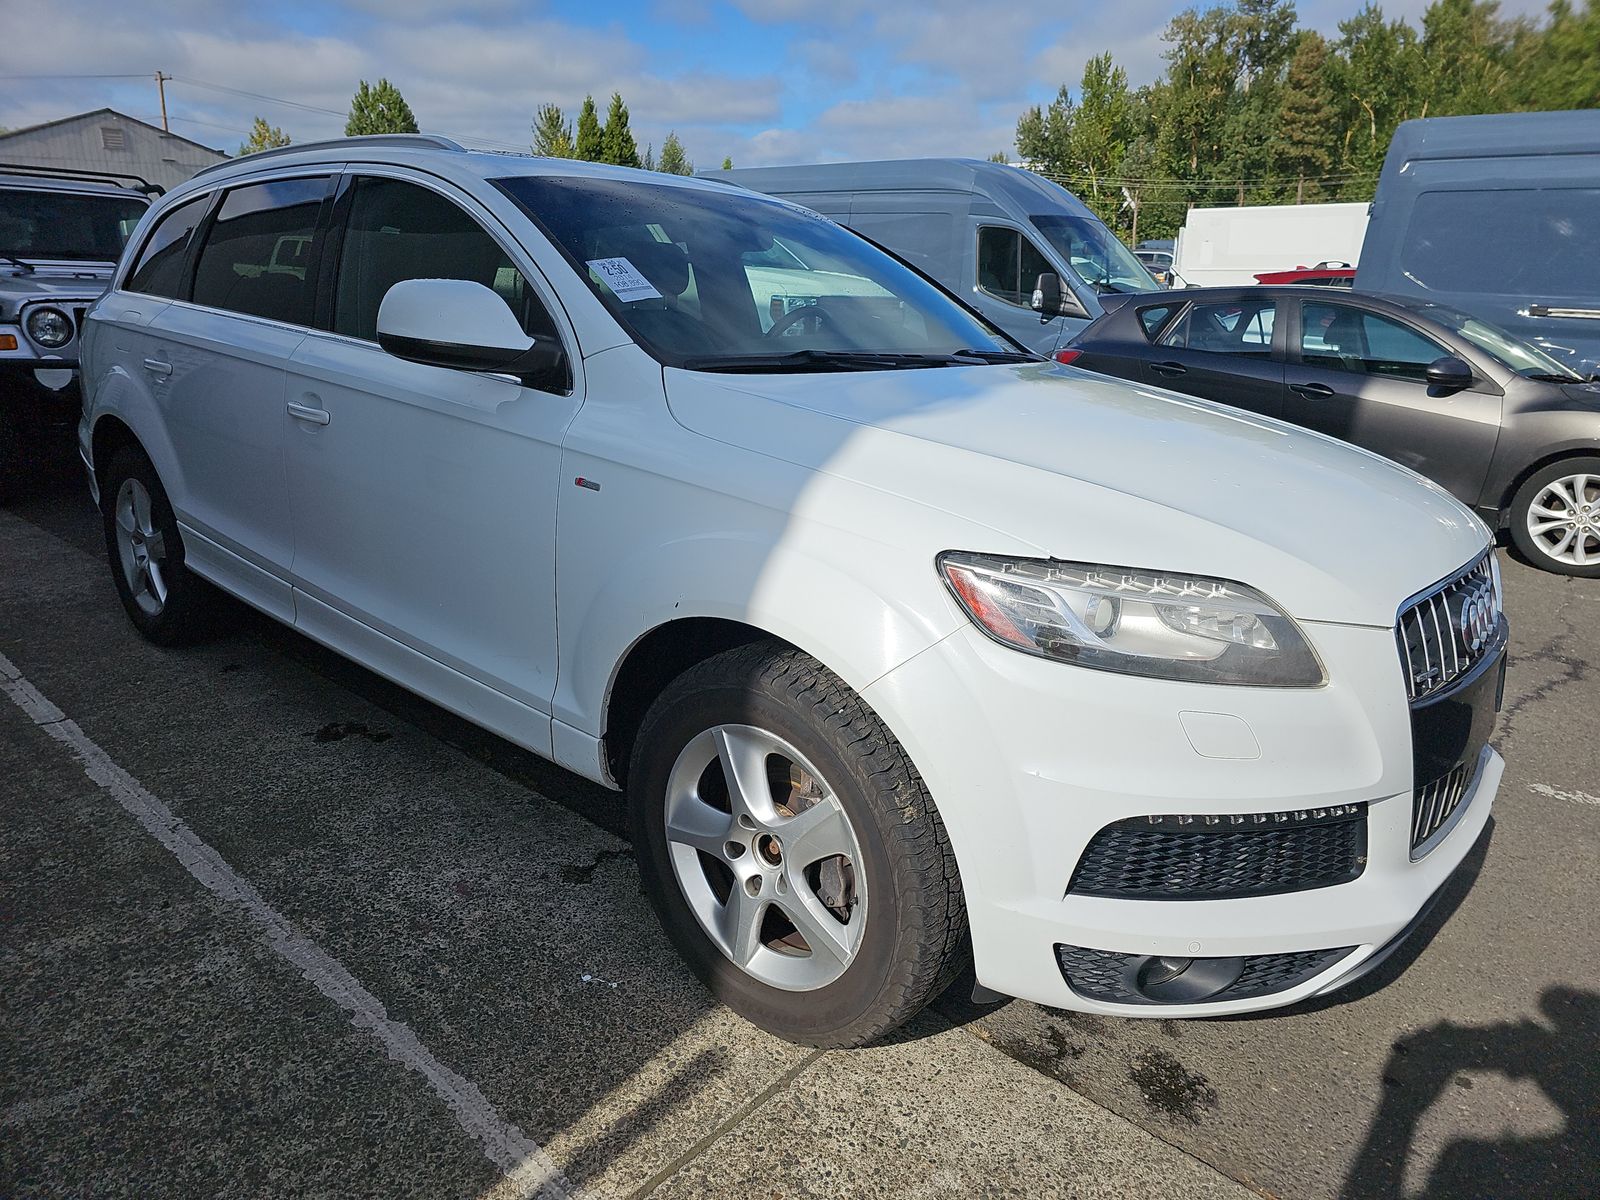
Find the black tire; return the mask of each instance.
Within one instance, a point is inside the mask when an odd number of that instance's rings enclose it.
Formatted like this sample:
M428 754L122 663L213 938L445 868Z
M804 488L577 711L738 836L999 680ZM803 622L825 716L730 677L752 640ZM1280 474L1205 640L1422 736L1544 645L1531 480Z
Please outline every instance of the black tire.
M945 828L921 778L894 736L847 685L809 656L780 642L759 642L731 650L695 666L669 685L648 711L636 740L629 775L630 809L635 847L645 887L672 941L692 969L727 1006L778 1037L810 1046L853 1047L884 1035L903 1025L951 982L970 958L967 922L959 875ZM835 980L812 990L790 991L763 982L736 965L707 935L686 899L672 865L666 835L667 786L675 763L692 740L718 725L752 725L783 738L814 765L844 810L861 851L868 902L856 956Z
M160 645L180 645L198 640L214 631L216 592L184 566L184 549L173 511L153 465L139 447L127 446L116 451L100 475L101 512L108 559L116 589L129 618L144 637ZM130 480L143 488L149 499L149 514L154 530L161 535L163 555L159 567L166 595L155 612L139 602L125 570L118 535L118 500Z
M1518 488L1509 507L1508 515L1511 537L1518 550L1533 565L1550 572L1589 578L1600 577L1600 496L1600 456L1563 458L1535 472ZM1551 482L1572 476L1586 474L1592 476L1594 481L1583 500L1594 505L1589 515L1591 522L1587 545L1591 561L1586 564L1567 562L1553 556L1528 529L1529 511L1535 501Z

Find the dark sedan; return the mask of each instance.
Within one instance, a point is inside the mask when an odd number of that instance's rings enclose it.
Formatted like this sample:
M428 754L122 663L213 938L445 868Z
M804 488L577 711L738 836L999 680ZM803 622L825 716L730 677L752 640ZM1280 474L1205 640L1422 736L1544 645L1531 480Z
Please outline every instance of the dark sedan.
M1600 576L1600 386L1486 322L1443 306L1360 294L1331 295L1322 287L1258 287L1197 289L1133 296L1085 328L1057 358L1097 372L1161 386L1288 421L1366 447L1430 477L1477 510L1493 527L1507 528L1523 554L1540 567L1569 575Z

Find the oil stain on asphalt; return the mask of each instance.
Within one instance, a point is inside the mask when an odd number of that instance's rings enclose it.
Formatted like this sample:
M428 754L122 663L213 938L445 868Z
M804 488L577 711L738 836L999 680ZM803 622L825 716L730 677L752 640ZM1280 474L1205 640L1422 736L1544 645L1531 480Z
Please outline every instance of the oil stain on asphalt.
M1198 1126L1203 1112L1214 1110L1218 1104L1218 1092L1204 1075L1189 1070L1172 1055L1158 1048L1146 1051L1134 1059L1130 1066L1129 1075L1148 1105L1174 1119L1180 1119Z

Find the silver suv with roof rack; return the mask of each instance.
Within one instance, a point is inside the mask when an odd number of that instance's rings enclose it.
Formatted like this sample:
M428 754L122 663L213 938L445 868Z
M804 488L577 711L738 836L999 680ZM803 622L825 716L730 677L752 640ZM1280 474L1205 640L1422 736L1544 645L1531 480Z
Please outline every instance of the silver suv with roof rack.
M78 397L74 384L84 315L109 284L123 246L161 188L136 176L59 168L0 163L0 497L17 488L19 460L59 428L69 434L76 421Z

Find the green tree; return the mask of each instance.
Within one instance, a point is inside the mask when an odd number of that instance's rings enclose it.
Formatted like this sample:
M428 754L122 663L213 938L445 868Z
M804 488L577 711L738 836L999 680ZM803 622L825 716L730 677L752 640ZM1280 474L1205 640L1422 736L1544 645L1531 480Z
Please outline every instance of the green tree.
M1541 28L1525 21L1513 27L1510 60L1511 89L1508 98L1514 108L1523 110L1600 108L1600 0L1581 0L1577 9L1567 0L1553 0L1548 9L1548 23Z
M725 157L721 165L721 170L729 170L733 169L733 161L730 156L725 156Z
M659 162L656 169L665 173L687 176L694 173L693 163L687 158L681 143L675 132L669 132L664 142Z
M592 95L585 97L577 122L575 144L575 157L582 160L596 162L603 160L603 132Z
M1329 65L1330 80L1340 112L1336 127L1339 131L1338 159L1342 174L1348 177L1338 194L1345 199L1371 198L1378 172L1395 128L1401 121L1425 115L1426 66L1415 31L1403 21L1387 22L1379 7L1370 4L1358 14L1339 25L1341 36Z
M629 112L619 92L613 92L602 137L601 161L624 167L640 168L641 162L636 143L629 126Z
M291 139L278 127L270 125L263 117L255 116L250 136L239 148L238 154L242 156L266 150L291 145Z
M1422 56L1427 68L1426 108L1429 115L1440 116L1505 111L1510 80L1506 62L1511 39L1507 28L1498 18L1496 0L1435 0L1423 14ZM1600 44L1590 49L1600 56Z
M1333 135L1338 115L1328 75L1329 50L1325 38L1313 31L1303 31L1291 62L1281 94L1271 162L1284 177L1294 177L1294 203L1323 200L1333 162Z
M571 124L567 120L558 105L547 103L540 106L536 113L532 128L533 137L532 152L536 155L555 158L571 158L576 155Z
M345 131L346 136L394 133L418 133L419 129L414 114L397 88L385 78L381 78L375 86L362 79L352 100Z

